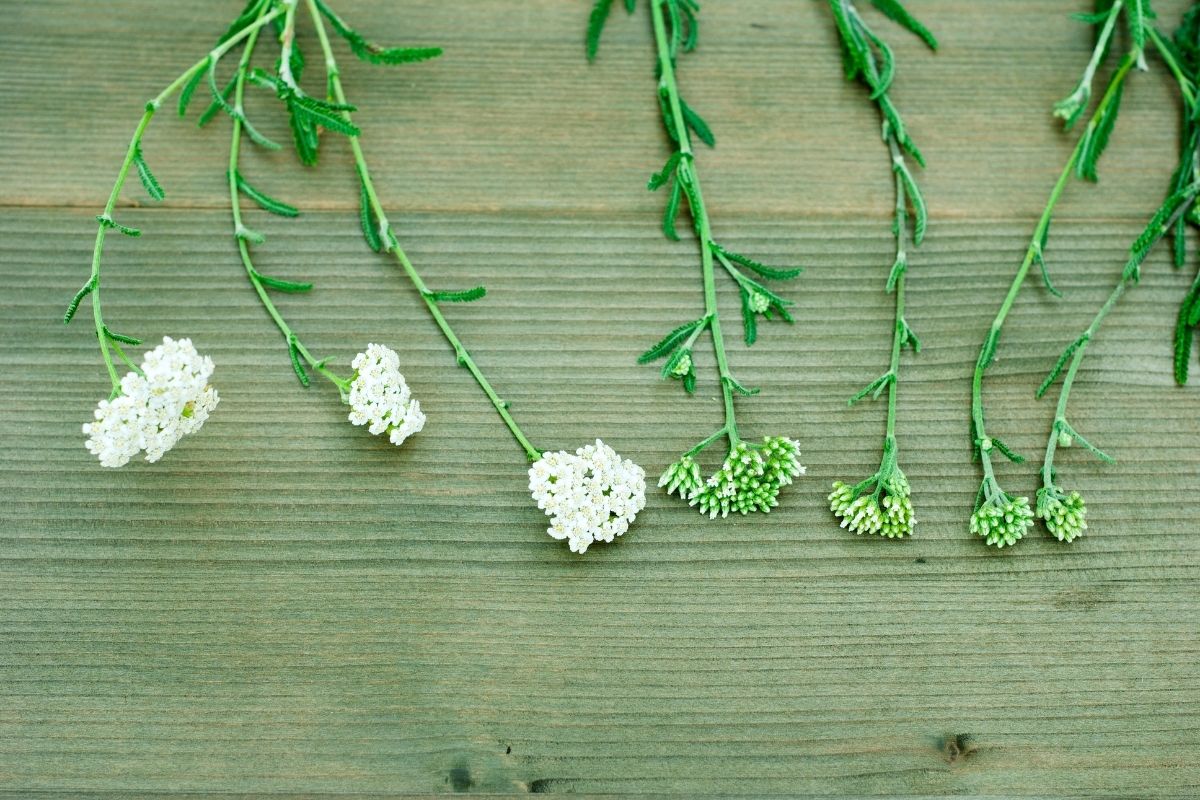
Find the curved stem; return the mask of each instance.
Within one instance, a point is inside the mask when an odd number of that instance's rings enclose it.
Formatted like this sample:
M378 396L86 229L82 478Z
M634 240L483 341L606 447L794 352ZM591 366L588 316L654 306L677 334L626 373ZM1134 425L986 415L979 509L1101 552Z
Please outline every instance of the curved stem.
M294 348L311 369L327 378L343 392L349 391L349 381L340 377L327 368L322 361L316 359L295 334L279 312L253 263L246 238L240 202L240 189L238 184L240 149L243 127L242 118L235 116L232 120L232 129L227 177L229 186L232 219L234 226L234 233L240 256L248 278L265 309L282 334L290 349ZM241 109L243 105L246 80L254 49L257 43L258 29L248 37L237 70L234 87L234 108Z
M470 372L514 437L523 449L530 461L538 461L543 453L529 441L508 410L508 404L500 398L443 315L439 305L391 231L385 212L373 184L359 140L353 136L349 138L356 166L372 209L380 223L381 237L421 296L435 322L455 352L458 363ZM306 0L324 54L329 91L339 105L347 102L336 62L321 13L313 0ZM352 121L350 112L342 110L341 115L346 121Z
M1041 472L1044 486L1048 488L1053 485L1053 461L1056 451L1059 432L1070 430L1067 420L1067 412L1069 397L1080 366L1084 358L1088 346L1098 332L1104 320L1127 291L1138 282L1140 273L1127 267L1123 271L1120 279L1090 323L1077 340L1078 344L1072 353L1070 363L1060 389L1055 418L1048 441L1045 458ZM1170 228L1174 222L1172 218L1163 223L1164 230ZM1185 213L1186 206L1176 210L1175 217ZM1200 185L1195 185L1194 189L1200 192Z
M257 35L258 30L280 14L281 10L277 9L266 13L249 26L218 46L204 58L189 68L146 104L144 112L134 132L105 207L100 219L110 220L119 200L120 194L139 150L142 139L154 115L164 102L202 70L208 68L213 61L249 37ZM103 318L101 304L101 282L100 278L102 254L106 236L109 226L102 220L98 226L94 247L89 281L94 323L102 357L112 383L112 397L120 393L120 380L110 350L110 343Z
M992 323L975 366L972 383L972 417L977 451L983 468L987 499L1002 493L995 476L989 448L984 446L988 439L985 422L982 392L984 374L994 355L1004 323L1035 260L1042 257L1042 244L1048 231L1053 212L1073 174L1089 137L1086 132L1080 138L1052 190L1048 201L1036 227L1026 254ZM1089 122L1088 131L1094 130L1116 96L1121 84L1137 61L1136 53L1129 53L1124 57L1110 81L1105 94Z
M701 263L706 314L710 320L710 328L723 397L725 421L722 433L728 436L731 449L741 442L736 420L732 372L729 367L720 321L716 290L711 225L704 201L700 181L694 167L694 155L675 74L670 41L666 28L666 0L651 0L650 4L660 73L660 89L664 94L671 112L674 129L677 135L678 152L682 154L678 179L687 181L689 203L701 249Z

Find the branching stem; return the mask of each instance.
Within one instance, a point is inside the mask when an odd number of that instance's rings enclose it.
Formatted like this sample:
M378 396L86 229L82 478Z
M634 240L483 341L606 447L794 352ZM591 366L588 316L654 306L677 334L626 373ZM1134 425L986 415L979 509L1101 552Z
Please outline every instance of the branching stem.
M422 298L435 322L454 350L458 363L470 372L531 462L541 459L542 452L529 441L508 410L508 404L500 398L445 318L439 305L391 231L384 209L373 184L358 137L352 135L349 139L356 165L372 209L380 224L380 234L386 248L391 251ZM333 100L339 104L347 103L339 72L322 15L314 0L306 0L325 59L328 88ZM337 112L348 122L352 121L350 111Z
M993 358L1004 323L1034 262L1041 257L1042 244L1048 231L1053 212L1071 179L1088 139L1086 133L1079 140L1052 190L1048 201L1036 227L1026 254L992 323L975 366L972 383L972 419L976 451L980 459L984 474L984 494L988 500L1003 494L995 475L985 422L982 392L984 375ZM1137 62L1137 53L1128 53L1123 57L1089 123L1089 128L1096 126L1118 94L1124 80Z
M104 244L111 220L125 182L139 150L142 139L153 117L162 104L185 85L200 71L208 68L211 63L251 36L282 13L282 9L276 9L266 13L237 34L216 47L212 52L183 73L146 104L144 112L133 134L99 223L94 246L89 286L96 334L102 357L112 384L112 398L120 394L120 378L110 349L111 341L104 322L101 304L101 263Z
M675 74L671 42L666 25L668 0L651 0L650 5L660 73L660 89L666 98L671 114L681 160L678 179L686 182L689 205L700 244L705 313L708 318L724 403L725 424L718 433L706 440L693 452L697 452L723 435L728 437L731 450L741 442L736 420L734 393L735 380L729 367L721 326L716 294L712 231L698 175L694 167L694 157L689 131Z

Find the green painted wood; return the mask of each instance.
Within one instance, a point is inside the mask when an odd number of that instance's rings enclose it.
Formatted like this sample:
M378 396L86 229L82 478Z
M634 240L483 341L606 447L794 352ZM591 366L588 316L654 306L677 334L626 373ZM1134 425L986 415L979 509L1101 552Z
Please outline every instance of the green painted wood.
M315 294L281 299L286 316L317 352L347 359L369 340L397 347L431 424L400 451L351 427L331 390L297 387L282 344L244 282L229 240L221 173L227 131L158 119L144 148L169 193L166 206L148 209L130 189L121 218L146 230L141 241L111 239L105 270L109 319L148 338L188 334L217 361L222 404L207 427L157 465L102 472L83 449L78 427L106 387L86 324L59 325L63 303L86 275L93 225L141 102L206 48L231 11L222 4L7 2L0 37L0 408L0 798L395 797L459 792L623 795L1194 796L1200 791L1198 576L1193 507L1200 464L1196 390L1175 389L1169 373L1173 307L1191 278L1157 256L1092 348L1074 397L1075 423L1121 459L1111 468L1068 452L1063 479L1088 495L1093 530L1069 548L1036 534L1010 553L989 552L963 530L978 478L966 442L967 380L976 349L1069 144L1045 113L1086 59L1087 31L1065 18L1076 3L913 1L947 45L935 59L898 36L900 102L932 165L923 179L934 221L914 265L910 316L928 349L904 368L900 439L922 522L915 540L892 544L845 536L822 506L829 482L873 470L882 432L882 407L845 408L844 399L885 367L890 184L873 114L856 87L843 85L823 3L750 1L706 6L703 49L684 63L681 80L721 140L700 162L719 235L746 253L807 264L794 329L768 328L753 351L734 346L735 364L765 394L740 406L747 431L799 437L811 472L768 518L711 523L656 492L629 537L576 559L547 537L524 489L522 457L392 266L361 245L346 148L333 144L320 169L304 174L284 157L251 153L246 174L309 212L297 222L252 217L272 239L259 255L265 272L315 280ZM653 104L646 19L614 19L596 66L581 62L585 2L358 2L345 10L385 41L446 43L444 60L389 73L347 63L348 86L363 108L364 141L403 241L435 287L487 283L488 301L451 312L460 333L541 447L573 447L598 434L654 472L711 429L720 411L710 385L689 401L632 360L669 323L695 316L700 300L691 248L663 241L656 224L660 200L640 188L665 155ZM1158 110L1171 93L1159 71L1137 76L1099 188L1072 186L1055 230L1050 263L1070 302L1052 301L1033 284L1018 305L987 392L993 427L1019 450L1038 452L1052 412L1031 390L1117 277L1128 242L1162 193L1178 123ZM1032 491L1032 468L1003 467L1007 486ZM1168 20L1184 3L1157 4Z

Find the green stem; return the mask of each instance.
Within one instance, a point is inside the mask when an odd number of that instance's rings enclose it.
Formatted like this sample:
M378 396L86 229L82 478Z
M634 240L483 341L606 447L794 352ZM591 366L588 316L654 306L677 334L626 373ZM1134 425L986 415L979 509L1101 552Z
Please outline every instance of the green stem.
M103 219L111 219L146 130L155 114L165 101L186 84L199 71L207 68L213 62L245 39L256 34L259 29L282 12L277 9L266 14L225 42L219 45L204 58L188 69L145 105L145 109L132 137L102 215ZM91 287L91 300L96 333L102 356L112 384L112 397L120 394L120 379L110 351L110 342L105 330L101 304L101 284L100 273L102 254L108 227L102 222L98 226L94 247L89 283Z
M266 311L279 329L290 348L294 347L296 351L312 369L327 378L344 393L349 390L349 382L331 371L307 349L295 334L279 312L252 261L248 244L242 233L246 230L243 222L238 181L241 139L243 131L242 119L236 115L232 119L232 129L227 177L229 186L232 218L239 253L248 278ZM234 90L234 108L239 110L243 107L246 79L259 32L257 28L248 38L237 68ZM263 10L270 7L264 4Z
M904 266L895 282L895 314L890 366L892 378L889 386L886 437L886 442L891 442L895 450L895 430L900 358L905 341L907 326L905 315L907 266ZM906 244L908 239L907 229L907 194L904 180L900 173L896 171L895 178L896 205L895 210L896 263L907 262ZM893 161L904 158L894 133L887 139Z
M671 113L679 151L682 155L677 180L686 181L688 199L701 249L701 262L706 315L710 320L709 324L721 385L724 405L725 423L721 433L728 436L731 451L741 442L737 425L734 403L733 376L729 366L720 322L715 283L712 233L699 178L694 167L694 155L675 74L670 41L666 28L666 0L651 0L650 4L660 72L660 91L665 94Z
M1035 260L1041 256L1042 242L1047 234L1054 209L1069 183L1089 137L1086 133L1081 136L1054 187L1032 237L1030 246L990 327L974 369L972 384L972 417L975 433L976 447L983 467L985 492L988 499L1003 493L996 479L989 448L983 446L987 439L982 392L984 374L993 356L1005 321ZM1105 94L1089 122L1089 131L1097 125L1114 99L1122 83L1136 62L1136 54L1130 53L1124 57L1110 81Z
M1128 290L1139 281L1139 273L1127 269L1122 272L1122 276L1090 323L1077 340L1078 344L1072 354L1070 362L1061 386L1054 419L1041 472L1044 486L1048 489L1054 485L1054 475L1053 462L1057 449L1059 432L1069 429L1067 414L1069 397L1078 372L1090 343L1096 335L1105 319ZM1163 225L1168 228L1173 224L1173 219ZM1181 208L1176 214L1185 213L1185 208Z
M531 462L541 458L543 453L529 441L508 410L507 403L500 398L443 315L439 305L391 231L385 212L374 187L358 137L349 137L356 166L372 209L380 223L381 237L421 296L435 322L454 350L458 363L470 372ZM321 13L313 0L307 0L308 5L325 59L328 85L335 101L340 104L347 103L339 72ZM342 116L348 122L352 120L350 112L342 111Z
M1184 97L1189 110L1194 106L1196 101L1195 86L1191 80L1186 76L1171 47L1163 38L1156 28L1148 27L1149 37L1175 78Z

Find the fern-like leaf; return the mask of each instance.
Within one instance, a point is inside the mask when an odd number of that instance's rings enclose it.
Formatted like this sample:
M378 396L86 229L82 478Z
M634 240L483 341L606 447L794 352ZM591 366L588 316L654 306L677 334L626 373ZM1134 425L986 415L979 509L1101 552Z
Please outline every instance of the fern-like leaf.
M264 210L283 217L293 218L299 216L299 210L260 191L253 186L239 173L235 173L236 182L239 190Z
M140 179L148 195L153 199L157 201L161 201L165 199L165 194L160 184L150 169L139 146L135 149L134 158L134 164Z

